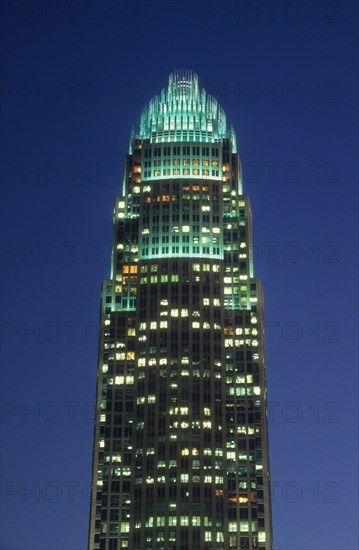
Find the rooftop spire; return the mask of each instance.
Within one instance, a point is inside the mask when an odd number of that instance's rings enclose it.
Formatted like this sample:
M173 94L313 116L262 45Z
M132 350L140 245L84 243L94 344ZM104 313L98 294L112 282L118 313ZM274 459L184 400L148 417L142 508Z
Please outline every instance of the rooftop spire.
M149 139L153 142L195 141L213 143L227 137L233 140L233 134L227 127L226 116L224 110L213 96L207 94L205 90L199 87L197 74L189 69L178 69L170 74L167 88L163 89L160 94L153 97L143 111L141 117L139 138L144 139Z

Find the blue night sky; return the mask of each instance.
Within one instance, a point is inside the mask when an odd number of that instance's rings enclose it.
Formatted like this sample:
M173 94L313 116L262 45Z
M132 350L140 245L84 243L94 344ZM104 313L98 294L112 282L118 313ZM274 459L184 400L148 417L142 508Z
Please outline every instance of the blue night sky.
M141 109L167 82L169 72L185 66L197 72L202 86L218 98L235 128L244 171L244 190L252 200L256 274L262 278L265 292L269 418L275 550L355 550L359 547L357 529L357 430L358 406L356 301L358 104L358 6L357 2L266 1L199 1L191 2L139 1L40 2L2 0L3 46L1 100L2 112L2 266L3 270L2 321L2 436L2 549L7 550L85 550L87 542L97 350L96 343L101 280L109 276L112 232L112 212L115 196L120 194L124 160L132 125L138 126Z

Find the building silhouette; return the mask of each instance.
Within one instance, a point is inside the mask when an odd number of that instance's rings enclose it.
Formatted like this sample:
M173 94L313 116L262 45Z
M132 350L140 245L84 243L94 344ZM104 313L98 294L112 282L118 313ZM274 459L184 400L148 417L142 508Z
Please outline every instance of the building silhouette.
M249 549L269 550L273 548L271 522L262 291L260 281L253 275L251 209L248 197L242 194L242 175L234 131L227 126L225 113L214 98L199 87L197 75L186 69L170 74L168 87L150 101L142 114L139 132L132 132L126 163L122 196L116 199L114 213L112 266L110 278L103 283L99 344L97 400L93 458L93 484L90 520L89 550L206 550Z

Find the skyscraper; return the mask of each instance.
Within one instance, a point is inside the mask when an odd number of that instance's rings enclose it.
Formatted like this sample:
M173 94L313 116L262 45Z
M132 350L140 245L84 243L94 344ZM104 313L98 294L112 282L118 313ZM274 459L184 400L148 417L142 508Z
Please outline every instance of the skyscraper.
M139 132L133 132L126 161L122 196L116 199L114 213L112 266L110 279L103 282L100 326L96 416L93 461L93 482L89 542L89 550L206 550L249 549L272 550L272 543L262 293L260 281L253 276L251 210L249 198L242 194L242 175L234 131L228 128L225 113L214 98L199 87L197 75L186 69L170 74L168 87L150 101L142 113Z

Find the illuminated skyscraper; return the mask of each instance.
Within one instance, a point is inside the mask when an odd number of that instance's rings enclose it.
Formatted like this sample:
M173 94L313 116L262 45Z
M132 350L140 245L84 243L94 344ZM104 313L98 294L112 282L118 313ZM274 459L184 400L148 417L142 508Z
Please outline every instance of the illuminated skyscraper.
M248 197L242 194L241 168L233 129L228 129L225 114L215 99L199 88L197 75L184 69L170 74L168 88L152 99L142 114L139 132L132 135L126 162L122 196L117 198L114 211L112 268L110 278L103 283L98 369L97 402L93 463L93 488L90 524L89 548L104 550L183 550L272 549L263 321L263 302L260 281L253 276L251 210Z

